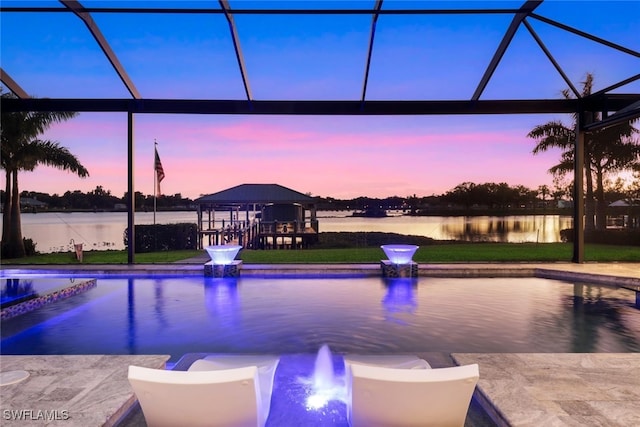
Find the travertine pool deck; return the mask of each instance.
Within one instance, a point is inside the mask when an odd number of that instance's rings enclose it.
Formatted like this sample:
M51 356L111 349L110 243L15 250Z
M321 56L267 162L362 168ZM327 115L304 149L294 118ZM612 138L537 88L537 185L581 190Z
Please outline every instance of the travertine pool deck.
M479 363L480 377L476 391L476 397L484 398L495 410L493 418L497 425L524 426L568 426L583 427L590 426L623 427L640 426L640 354L630 353L604 353L578 354L570 353L554 354L550 353L538 354L485 354L455 353L451 356L459 364Z
M450 355L457 364L479 363L480 377L475 397L486 408L496 425L525 426L640 426L640 353L561 353L492 354L474 353L455 353ZM116 424L135 403L134 396L126 378L129 364L161 367L169 356L0 356L0 371L23 369L31 372L31 376L22 383L0 387L1 425L99 426ZM432 264L419 266L419 275L425 277L539 277L623 286L640 292L640 264L634 263L477 263L473 264ZM196 258L182 263L158 265L119 265L17 266L2 266L0 277L25 268L34 271L106 274L203 274L203 265L207 258ZM243 265L241 275L374 275L381 273L378 264L291 265ZM39 421L12 421L5 419L5 409L44 410L68 410L70 418L46 423ZM435 367L446 366L448 357L439 355L441 363L434 359L435 354L423 355Z
M510 354L454 353L451 358L459 364L479 363L481 376L474 396L488 412L497 426L617 426L624 427L640 425L640 355L631 353L563 354ZM162 368L169 356L0 356L1 371L25 370L30 373L30 377L19 383L0 387L0 410L3 426L30 426L43 425L77 427L110 426L118 425L128 411L135 406L135 396L127 381L127 369L130 364ZM436 368L450 365L444 354L418 354L427 360ZM138 416L139 425L144 426L144 420ZM45 423L44 416L53 417ZM18 412L23 419L18 421Z
M58 426L77 427L114 426L137 401L127 379L129 364L153 368L163 368L170 355L78 355L56 356L31 355L25 356L12 356L2 355L0 359L0 372L23 370L30 374L28 378L18 383L0 386L0 413L2 426Z

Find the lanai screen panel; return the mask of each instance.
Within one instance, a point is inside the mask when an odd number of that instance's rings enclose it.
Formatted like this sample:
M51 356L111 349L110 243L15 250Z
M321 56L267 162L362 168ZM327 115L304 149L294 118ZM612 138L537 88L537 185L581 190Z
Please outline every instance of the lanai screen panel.
M168 99L245 99L242 80L238 78L238 71L232 41L224 15L217 13L116 13L95 13L94 18L137 87L143 98Z
M131 95L79 16L64 9L85 8L141 99L242 100L361 100L366 80L365 100L467 100L478 90L480 100L560 98L559 88L567 87L565 78L578 88L586 70L597 76L595 91L603 89L638 75L640 42L634 29L640 27L640 5L636 2L544 2L502 1L490 2L440 1L224 1L8 1L2 2L2 69L31 97L102 99L127 98ZM521 23L482 91L477 88L518 9L527 7L533 11ZM610 91L614 93L640 93L640 83L637 78ZM594 41L604 33L610 43L628 48L631 54ZM607 19L623 10L625 21ZM543 50L557 62L554 66ZM370 40L372 48L367 69Z

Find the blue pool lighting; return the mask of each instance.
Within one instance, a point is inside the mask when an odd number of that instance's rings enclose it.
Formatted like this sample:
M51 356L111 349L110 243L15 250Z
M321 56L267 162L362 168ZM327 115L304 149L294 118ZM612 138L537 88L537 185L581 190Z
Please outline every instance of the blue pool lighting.
M344 377L344 361L342 356L330 354L335 376L332 383L323 382L323 388L318 388L315 384L316 371L315 367L318 356L313 354L287 354L281 356L276 373L270 409L266 427L300 426L319 427L348 427L347 410L347 392Z
M578 299L573 282L536 278L465 278L295 277L291 278L250 276L235 278L213 278L183 275L138 277L97 275L97 287L4 321L0 330L2 354L169 354L173 363L186 353L315 354L324 343L338 354L378 354L434 352L552 352L640 352L640 320L634 291L614 286L582 284ZM30 276L36 289L40 278Z
M335 372L332 355L328 345L324 344L319 350L314 365L314 370L311 379L303 382L310 385L310 393L306 401L306 407L310 410L317 410L325 407L331 400L337 400L346 403L347 393L344 377L338 377Z

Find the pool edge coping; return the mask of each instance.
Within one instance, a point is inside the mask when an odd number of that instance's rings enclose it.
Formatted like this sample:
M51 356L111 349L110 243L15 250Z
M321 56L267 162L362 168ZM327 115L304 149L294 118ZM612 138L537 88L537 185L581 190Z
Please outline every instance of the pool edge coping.
M418 277L446 277L455 278L478 277L534 277L559 280L577 281L625 287L640 293L640 264L635 277L624 272L606 271L594 271L623 266L637 265L635 264L604 263L590 264L549 263L466 263L464 264L418 264ZM204 264L139 264L133 265L111 264L68 265L12 265L0 266L0 278L18 274L31 275L57 274L129 275L135 276L148 275L175 275L182 274L195 275L204 274ZM298 276L310 277L331 276L335 277L376 276L382 277L380 264L331 264L243 264L240 271L240 276L281 276L285 277ZM574 271L577 267L585 271Z

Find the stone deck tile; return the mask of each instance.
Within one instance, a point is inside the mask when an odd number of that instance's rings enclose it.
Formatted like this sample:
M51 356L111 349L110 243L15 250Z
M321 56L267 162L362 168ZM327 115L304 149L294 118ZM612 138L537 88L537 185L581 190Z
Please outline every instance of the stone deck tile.
M630 426L640 425L640 354L632 353L497 354L454 353L452 357L459 364L479 363L480 367L480 378L477 389L498 412L498 424L516 426Z
M24 370L30 373L29 377L21 382L0 387L0 413L2 417L1 426L25 426L38 425L76 427L109 426L115 425L131 408L135 403L135 396L127 378L129 364L154 368L163 368L170 355L113 355L43 356L34 355L14 356L0 356L0 370L4 372L16 370ZM21 421L16 419L18 415L15 411L24 417ZM48 423L43 417L54 417ZM49 411L46 415L41 411Z

